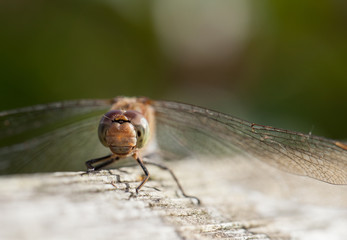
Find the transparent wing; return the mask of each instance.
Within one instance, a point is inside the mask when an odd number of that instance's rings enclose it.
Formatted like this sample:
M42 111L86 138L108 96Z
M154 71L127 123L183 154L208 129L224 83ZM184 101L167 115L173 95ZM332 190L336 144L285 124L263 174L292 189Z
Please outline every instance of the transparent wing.
M74 170L81 170L85 169L84 162L94 157L99 157L109 152L106 148L101 145L98 139L97 134L98 123L102 115L109 110L112 101L100 100L82 100L80 101L72 101L41 105L10 111L0 112L0 174L40 172Z
M347 147L344 143L310 135L254 124L217 112L190 105L172 102L156 101L152 103L156 111L157 135L158 143L165 156L184 157L195 155L203 155L211 158L234 154L244 154L261 160L275 167L290 173L307 176L323 181L334 184L347 184Z

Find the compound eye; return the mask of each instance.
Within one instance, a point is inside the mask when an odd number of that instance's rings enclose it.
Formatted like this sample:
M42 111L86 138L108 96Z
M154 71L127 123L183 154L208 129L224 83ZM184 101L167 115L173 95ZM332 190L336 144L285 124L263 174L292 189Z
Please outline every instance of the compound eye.
M100 141L104 146L109 147L109 146L106 140L106 135L108 130L111 126L116 116L118 116L122 114L123 112L119 110L113 110L108 112L101 118L98 129L98 136Z
M143 120L141 124L139 125L134 125L134 126L136 130L137 140L137 144L136 144L138 148L142 148L148 141L149 135L149 126L147 121L144 117Z
M127 111L123 114L130 120L131 123L135 128L137 138L137 142L136 146L137 148L141 148L148 142L150 131L148 122L144 116L140 113L139 112L130 110L131 111Z

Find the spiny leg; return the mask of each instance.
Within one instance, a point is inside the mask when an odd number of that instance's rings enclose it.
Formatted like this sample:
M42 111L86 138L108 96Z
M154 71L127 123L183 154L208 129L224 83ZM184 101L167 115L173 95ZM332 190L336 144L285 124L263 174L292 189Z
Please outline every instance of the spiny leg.
M115 161L119 160L119 157L113 157L113 155L111 154L109 155L95 159L91 159L91 160L85 162L85 163L87 167L87 171L90 172L99 170L114 162ZM102 161L106 161L104 162L99 164L99 165L94 166L91 164L97 163Z
M107 161L96 166L95 165L94 171L96 171L101 169L109 165L118 160L119 160L119 157L115 157L117 158L113 158Z
M136 189L136 193L138 194L138 192L143 185L144 185L149 178L149 173L141 158L140 157L136 157L136 159L138 163L141 167L143 170L145 174L145 177L140 184Z
M198 205L202 204L201 203L200 199L194 196L187 195L183 189L178 179L172 170L166 166L158 163L146 161L144 159L142 162L145 164L153 165L160 168L160 169L165 170L169 172L176 183L183 196L187 198L191 198L196 200Z

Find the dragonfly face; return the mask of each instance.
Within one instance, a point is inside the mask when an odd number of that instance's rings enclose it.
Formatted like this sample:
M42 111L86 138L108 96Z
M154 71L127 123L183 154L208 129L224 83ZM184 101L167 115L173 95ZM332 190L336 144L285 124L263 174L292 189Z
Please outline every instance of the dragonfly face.
M112 152L116 155L122 157L128 156L133 154L137 150L141 148L146 144L148 140L149 131L149 126L147 121L144 116L140 113L136 111L131 110L127 111L121 110L112 110L105 114L102 118L99 124L98 133L99 138L101 142L104 146L109 147Z

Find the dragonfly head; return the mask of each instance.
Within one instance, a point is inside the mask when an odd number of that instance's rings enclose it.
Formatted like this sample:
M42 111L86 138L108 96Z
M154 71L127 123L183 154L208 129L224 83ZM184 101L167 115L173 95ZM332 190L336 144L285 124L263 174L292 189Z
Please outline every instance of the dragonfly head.
M104 146L109 147L111 151L115 154L119 156L127 156L131 154L136 150L142 148L146 143L148 139L149 135L149 126L147 121L144 116L140 113L132 110L128 111L118 110L113 110L106 113L102 118L99 124L98 133L99 138L101 142Z

